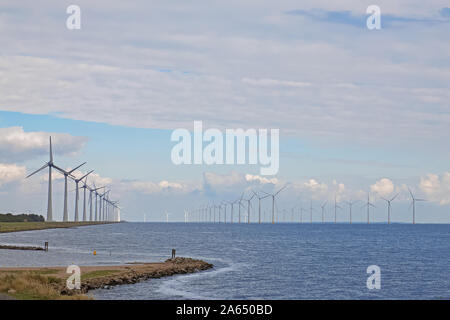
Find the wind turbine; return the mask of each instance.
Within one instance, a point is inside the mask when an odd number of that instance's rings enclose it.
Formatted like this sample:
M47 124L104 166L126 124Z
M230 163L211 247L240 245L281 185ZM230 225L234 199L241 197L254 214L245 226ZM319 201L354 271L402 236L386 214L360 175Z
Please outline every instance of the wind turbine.
M89 221L96 221L97 219L97 191L103 187L97 188L95 188L95 182L94 184L94 189L90 188L89 189L90 193L89 197L90 207L90 217ZM95 192L95 220L93 220L93 198L92 193Z
M370 224L370 207L371 207L375 208L376 206L370 202L370 195L368 191L367 196L367 202L362 208L366 207L367 209L367 224Z
M243 199L244 193L245 192L243 192L240 199L238 201L239 212L239 216L238 223L241 223L241 208L242 204L241 203Z
M254 194L248 199L244 199L244 201L247 201L247 212L248 210L247 217L247 223L250 223L250 213L251 205L251 201L254 197L255 196Z
M61 172L64 176L64 204L63 217L63 221L66 222L68 221L68 179L69 175L72 179L72 173L79 168L85 164L87 163L85 162L70 171L66 171L62 169L55 165L53 165L54 168Z
M228 203L224 201L223 200L222 204L224 207L224 223L226 223L227 207L227 205Z
M327 202L326 200L321 206L322 212L322 223L324 223L324 213Z
M99 221L98 216L98 197L100 194L99 195L98 190L106 188L104 186L99 188L96 188L95 183L94 184L94 190L93 190L95 193L95 220L93 221Z
M270 196L268 195L261 197L255 192L252 190L253 193L257 198L259 202L258 212L259 218L258 222L260 225L261 221L261 200Z
M342 209L337 203L337 198L335 194L334 207L334 219L335 217L334 221L335 225L337 222L337 209Z
M410 209L412 205L413 209L413 224L415 224L415 202L418 201L428 201L424 199L419 199L415 198L411 190L408 187L409 192L411 196L412 202L410 206Z
M264 191L261 192L263 192L269 196L273 197L272 198L272 224L276 223L275 222L275 197L283 190L288 186L286 185L279 190L279 191L274 194L270 194Z
M103 201L102 201L104 197L108 192L109 194L109 191L105 191L103 194L99 195L99 210L98 221L102 221L103 214L102 213L102 207Z
M381 198L387 202L388 212L388 224L390 224L391 218L390 219L391 213L391 203L399 194L397 193L394 197L389 200L384 198L384 197Z
M300 223L303 223L303 211L306 210L302 207L298 208L300 209Z
M74 181L76 185L75 207L75 216L74 221L77 222L79 221L78 209L79 195L79 182L81 181L94 171L95 170L92 170L80 178L78 179L74 179ZM85 222L86 210L85 202L86 200L86 189L84 185L84 206L83 217Z
M50 135L49 142L49 146L50 144L49 150L49 154L50 154L49 158L49 162L48 162L43 166L26 177L27 178L28 178L48 167L49 169L48 193L47 217L47 222L53 221L52 212L52 169L54 166L53 162L52 141L51 137Z
M83 181L83 186L80 188L84 189L84 193L83 208L83 221L86 221L87 218L86 213L86 192L88 188L90 190L87 184L87 175L86 178L84 182ZM92 200L91 197L91 192L90 195L90 201ZM92 203L91 205L91 214L92 212ZM92 217L92 214L91 215Z
M313 217L312 219L313 215L313 205L312 200L311 198L310 207L310 222L312 225L313 220L312 222Z
M231 208L231 213L230 222L233 223L234 208L234 204L235 204L240 200L237 200L228 202L230 204Z
M166 218L166 223L170 222L169 221L169 214L166 210L165 212Z
M354 201L347 201L347 203L349 206L349 212L350 220L350 224L352 224L352 207L356 202L357 204L358 200Z

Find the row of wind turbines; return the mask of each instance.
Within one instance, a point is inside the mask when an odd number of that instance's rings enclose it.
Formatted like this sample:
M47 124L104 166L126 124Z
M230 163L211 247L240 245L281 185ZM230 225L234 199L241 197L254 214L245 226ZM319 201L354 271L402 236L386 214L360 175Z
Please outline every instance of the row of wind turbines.
M63 222L69 222L68 205L68 180L69 178L75 182L75 208L73 222L85 221L95 222L104 221L120 221L120 208L117 201L112 201L109 197L110 190L106 190L106 186L100 187L96 187L95 182L91 188L87 182L88 176L95 171L93 169L81 177L77 178L74 174L75 171L86 164L86 161L68 172L55 164L53 158L52 141L51 137L49 138L50 146L49 153L50 151L49 161L45 163L42 167L27 176L28 178L38 173L47 168L49 173L48 180L48 189L47 222L53 221L52 175L52 170L54 169L61 173L64 177L64 195ZM83 209L82 220L79 216L79 194L80 188L83 189ZM87 206L86 195L89 191L89 218L87 215Z
M252 204L251 202L255 197L258 201L258 223L262 223L261 210L261 201L267 198L271 198L271 224L279 222L280 215L276 207L276 197L288 186L286 185L275 193L271 194L261 190L260 193L250 189L250 195L244 199L245 191L240 198L233 201L223 201L217 204L207 204L192 210L185 210L184 214L185 222L194 222L227 223L227 209L230 205L231 213L229 222L234 223L234 206L238 204L238 223L244 222L251 223L251 210ZM305 222L303 218L304 212L309 212L309 222L313 224L313 214L318 211L313 206L313 200L311 199L309 208L305 208L300 205L296 205L290 209L291 213L291 222L297 222L301 223ZM337 223L337 216L338 210L344 209L339 205L344 203L348 206L349 212L349 223L353 224L353 211L354 205L358 204L361 200L338 202L335 195L333 208L334 212L334 223ZM416 198L412 191L408 188L411 199L412 215L412 223L416 224L416 202L428 201L424 199ZM391 224L392 203L399 195L397 192L392 198L379 197L386 202L387 208L387 223ZM371 213L370 208L377 208L371 201L369 192L367 195L367 202L362 205L361 209L365 208L367 216L367 224L371 223ZM321 204L321 222L325 224L325 215L329 201L326 201ZM281 210L284 218L283 221L286 222L286 213L290 214L288 209ZM243 219L241 219L241 208L245 210ZM294 219L297 215L298 220Z

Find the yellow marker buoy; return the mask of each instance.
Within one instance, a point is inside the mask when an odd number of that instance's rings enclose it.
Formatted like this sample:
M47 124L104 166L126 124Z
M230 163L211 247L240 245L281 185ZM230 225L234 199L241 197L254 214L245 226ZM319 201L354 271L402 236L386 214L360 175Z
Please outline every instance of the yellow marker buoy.
M96 255L97 253L94 249L93 255Z

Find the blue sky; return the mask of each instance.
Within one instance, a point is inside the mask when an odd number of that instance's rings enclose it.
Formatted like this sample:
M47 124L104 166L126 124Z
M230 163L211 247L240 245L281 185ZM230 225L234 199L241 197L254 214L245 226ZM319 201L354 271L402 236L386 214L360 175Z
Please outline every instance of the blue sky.
M45 212L45 180L22 181L21 176L46 160L45 136L52 134L62 145L56 159L65 167L72 167L81 161L88 161L88 167L96 170L97 183L108 183L121 200L130 220L139 220L150 205L149 220L163 220L163 210L171 211L175 220L183 220L183 210L209 202L238 197L243 190L258 189L272 190L290 182L291 188L283 197L286 208L295 205L299 197L320 202L332 199L336 192L341 200L363 199L368 190L375 199L399 193L399 221L408 221L408 187L429 200L425 222L450 222L446 211L450 202L449 151L446 147L449 137L450 68L448 35L450 23L448 1L379 1L383 29L370 32L365 25L367 3L356 1L260 1L256 7L252 1L193 1L188 4L182 1L136 1L132 4L107 1L78 1L82 11L82 30L68 31L65 26L67 4L44 1L38 6L29 1L19 3L7 0L0 5L0 126L3 135L0 139L0 185L1 211L29 210ZM259 166L176 166L170 162L170 133L177 128L192 129L194 120L201 120L207 128L280 128L280 171L275 177L260 177ZM20 201L21 192L26 192L30 201Z

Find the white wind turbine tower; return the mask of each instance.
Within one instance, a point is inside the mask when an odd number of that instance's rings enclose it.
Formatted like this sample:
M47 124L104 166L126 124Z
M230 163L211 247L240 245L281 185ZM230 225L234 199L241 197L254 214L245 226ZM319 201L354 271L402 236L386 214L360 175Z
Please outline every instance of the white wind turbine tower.
M184 210L184 222L187 223L188 221L188 211L186 210Z
M111 190L108 190L105 195L103 199L103 214L102 218L103 217L102 221L106 221L106 219L108 207L107 205L109 201L109 194Z
M421 199L415 198L411 190L408 187L409 192L411 196L412 202L410 206L410 209L412 205L413 209L413 224L415 224L415 202L418 201L428 201L424 199Z
M303 223L303 211L307 210L302 207L298 208L300 209L300 223Z
M312 200L311 198L310 207L310 222L312 225L313 221L313 205Z
M224 223L226 223L227 219L226 221L227 215L227 207L228 203L225 201L222 202L222 203L224 207Z
M327 202L326 200L321 206L322 212L322 223L324 223L324 215L325 209Z
M75 214L74 221L77 222L79 221L78 207L79 199L79 182L81 181L94 171L95 170L92 170L80 178L78 179L74 179L74 181L76 185L75 206ZM86 189L84 185L84 207L83 216L85 222L86 214Z
M95 188L95 183L94 185L94 189L90 188L89 189L90 193L89 197L90 207L90 216L89 221L95 221L97 218L97 191L102 188ZM95 202L95 220L93 220L93 199L94 201L92 194L94 192L96 193Z
M87 217L86 208L87 201L86 203L86 191L87 189L91 190L90 189L87 184L87 178L88 180L87 176L84 182L83 181L83 186L81 187L84 191L83 209L83 221L86 221ZM93 200L92 199L90 193L90 197L89 201ZM91 205L91 214L92 212L92 203ZM91 215L92 217L92 214Z
M261 222L261 200L265 199L266 198L270 196L268 195L261 197L256 193L257 192L252 191L253 193L257 198L259 202L258 213L258 221L259 225Z
M349 212L350 224L352 224L352 208L354 204L358 202L358 200L354 201L347 201L347 203L349 206Z
M280 189L280 190L273 194L270 194L264 191L261 191L264 193L271 197L272 197L272 224L276 223L275 222L275 197L283 190L288 186L286 184L285 186Z
M169 214L166 210L165 212L166 218L166 223L170 222L169 221Z
M236 204L236 202L240 201L238 200L234 200L236 201L228 202L230 204L231 208L231 213L230 222L233 223L234 208L234 204Z
M241 197L238 201L239 213L239 218L238 223L241 223L241 209L242 203L241 203L243 199L244 193L242 193Z
M95 183L94 184L95 200L95 220L93 221L99 221L98 216L98 196L100 196L100 193L99 195L98 190L106 188L104 186L99 188L96 188Z
M68 215L68 179L69 175L72 179L72 173L76 170L78 169L85 164L87 163L85 162L70 171L66 171L62 169L57 166L53 165L54 168L61 172L64 176L64 204L63 217L63 221L66 222L69 220Z
M337 221L337 209L342 209L337 203L337 198L335 194L334 207L334 222L336 225Z
M52 140L50 135L49 142L49 162L48 162L43 166L26 177L27 178L28 178L48 167L49 169L49 174L48 179L49 177L48 186L48 194L47 215L47 222L53 221L52 210L52 168L54 168L53 158L52 145Z
M370 195L368 191L367 196L367 202L363 207L363 208L366 207L367 209L367 224L370 224L370 207L371 207L375 208L376 206L370 202Z
M387 202L388 214L388 224L390 224L391 218L391 203L399 194L397 193L394 197L389 200L384 198L384 197L381 198Z
M102 211L102 207L103 199L105 196L109 191L105 191L103 194L99 194L99 210L98 221L102 221L102 216L103 218Z
M244 199L244 201L247 201L247 223L250 223L250 215L251 205L251 201L254 197L256 195L252 195L249 199Z

